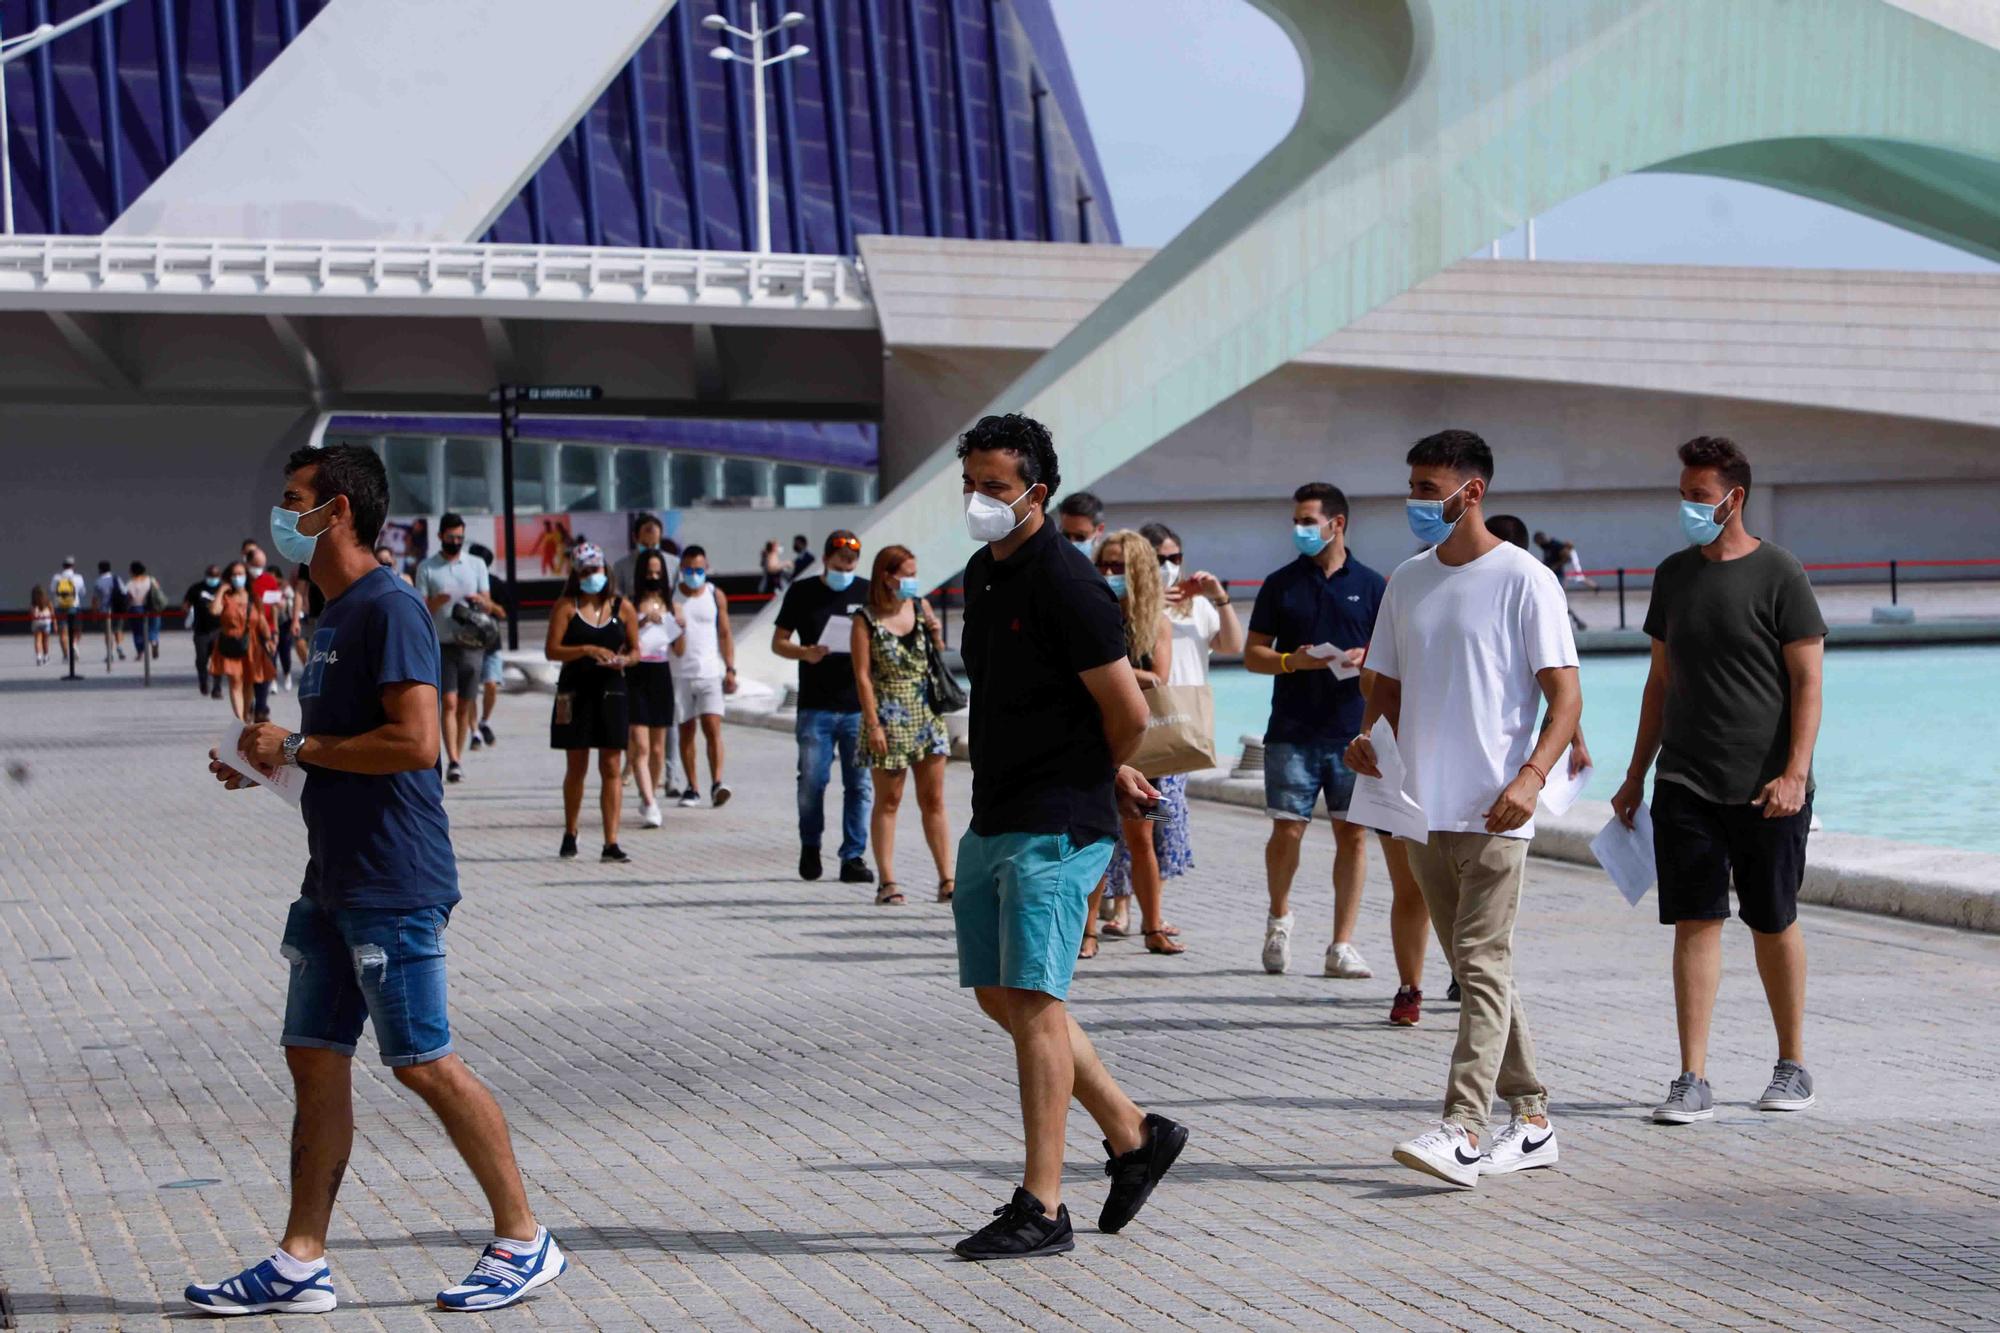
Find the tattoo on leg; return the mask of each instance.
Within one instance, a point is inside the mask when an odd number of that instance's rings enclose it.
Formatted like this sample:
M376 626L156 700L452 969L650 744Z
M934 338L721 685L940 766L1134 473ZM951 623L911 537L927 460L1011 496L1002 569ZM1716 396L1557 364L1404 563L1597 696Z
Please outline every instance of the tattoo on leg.
M343 1156L332 1168L328 1184L327 1197L330 1206L337 1197L338 1191L342 1183L349 1159Z
M305 1148L302 1136L302 1109L295 1108L291 1139L290 1164L290 1179L296 1188L304 1158Z

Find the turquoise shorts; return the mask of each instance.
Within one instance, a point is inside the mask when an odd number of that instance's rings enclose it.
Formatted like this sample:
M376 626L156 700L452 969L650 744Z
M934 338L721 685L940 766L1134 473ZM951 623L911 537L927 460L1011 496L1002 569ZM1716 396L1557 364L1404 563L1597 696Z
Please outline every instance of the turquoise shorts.
M957 857L953 903L961 987L997 986L1042 992L1061 1000L1066 997L1084 932L1089 898L1109 865L1117 840L1107 836L1077 847L1067 834L1012 833L984 836L969 831L960 840Z

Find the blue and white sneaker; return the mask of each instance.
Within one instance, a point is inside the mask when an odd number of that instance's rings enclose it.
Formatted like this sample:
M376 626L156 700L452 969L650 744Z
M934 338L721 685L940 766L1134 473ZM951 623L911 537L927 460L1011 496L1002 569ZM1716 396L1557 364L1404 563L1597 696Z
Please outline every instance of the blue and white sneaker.
M278 1270L273 1259L268 1258L213 1287L190 1283L183 1296L192 1309L220 1316L280 1313L325 1313L336 1309L337 1299L332 1286L330 1268L322 1262L314 1276L298 1283L285 1278Z
M441 1309L467 1311L496 1309L516 1303L536 1289L551 1282L567 1270L568 1262L552 1234L544 1227L538 1228L537 1248L530 1252L515 1251L496 1241L488 1245L465 1282L440 1292L436 1302Z

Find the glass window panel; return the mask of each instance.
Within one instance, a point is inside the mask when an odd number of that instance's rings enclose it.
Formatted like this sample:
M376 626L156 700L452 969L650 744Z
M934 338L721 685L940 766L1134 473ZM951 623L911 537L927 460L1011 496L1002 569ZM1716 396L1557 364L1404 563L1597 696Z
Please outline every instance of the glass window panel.
M741 501L767 497L764 480L765 466L754 460L729 458L723 461L723 498L730 501Z
M445 508L463 513L492 513L499 508L498 497L490 493L488 470L489 449L497 449L497 442L466 438L451 438L446 443L446 485Z
M440 510L429 472L429 441L423 438L403 437L388 437L385 443L385 466L389 475L391 512L408 515L430 514Z
M661 500L656 490L653 461L656 451L637 448L620 448L615 457L616 481L616 505L623 510L653 510L661 507Z
M825 473L824 492L824 503L829 506L867 505L873 503L873 478L864 473L830 470Z
M598 463L599 449L594 446L565 444L557 448L560 473L559 508L565 512L596 511L605 508L599 486Z
M547 511L548 491L545 483L548 455L553 446L532 442L516 442L514 465L516 513L538 513Z
M710 503L716 498L710 494L708 459L705 455L677 452L670 456L669 468L675 507L689 507Z

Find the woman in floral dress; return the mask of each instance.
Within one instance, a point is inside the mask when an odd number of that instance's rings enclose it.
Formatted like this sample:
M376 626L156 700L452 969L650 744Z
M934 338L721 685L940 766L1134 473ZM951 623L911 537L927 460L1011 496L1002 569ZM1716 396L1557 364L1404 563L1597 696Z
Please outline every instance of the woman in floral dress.
M949 902L954 888L949 866L950 844L944 797L945 766L950 750L949 732L928 701L926 686L928 654L943 651L941 622L920 595L916 558L907 548L893 545L881 549L874 562L867 607L853 622L850 650L866 733L865 765L875 770L871 836L878 875L877 905L901 905L905 900L893 872L896 823L907 775L914 769L922 827L938 876L937 900Z

